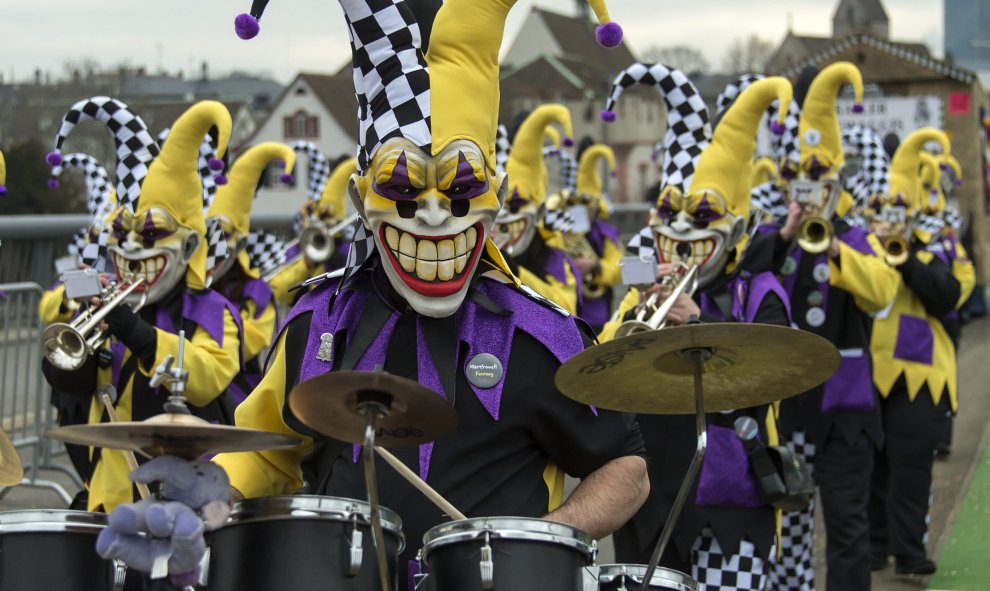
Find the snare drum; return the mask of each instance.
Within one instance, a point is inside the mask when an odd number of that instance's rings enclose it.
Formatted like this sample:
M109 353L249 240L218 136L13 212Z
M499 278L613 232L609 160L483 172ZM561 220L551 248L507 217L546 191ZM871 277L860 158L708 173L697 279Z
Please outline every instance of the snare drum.
M583 568L593 563L597 550L596 544L585 532L567 525L540 519L512 517L487 517L449 522L432 528L424 536L422 559L429 569L429 590L434 591L477 591L492 589L499 591L583 591Z
M227 523L208 535L210 557L208 571L204 574L208 591L242 591L246 589L272 590L285 589L299 590L324 589L338 591L370 591L380 589L380 578L370 519L370 504L352 499L303 495L267 497L244 500L236 504ZM404 546L400 517L383 506L380 511L392 588L396 588L397 558Z
M640 589L647 570L647 565L629 564L606 564L599 567L599 591L631 591ZM704 586L699 584L691 577L678 571L661 567L657 567L652 575L649 589L672 591L704 591Z
M64 591L119 591L124 589L125 567L120 563L103 560L95 550L97 537L107 524L106 514L64 510L24 510L0 513L0 590L57 589Z

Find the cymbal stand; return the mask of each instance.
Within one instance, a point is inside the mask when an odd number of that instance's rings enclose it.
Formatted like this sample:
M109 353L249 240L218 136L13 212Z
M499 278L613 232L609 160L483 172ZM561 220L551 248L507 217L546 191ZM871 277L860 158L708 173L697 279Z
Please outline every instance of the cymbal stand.
M186 403L186 399L184 394L190 373L183 366L185 339L185 330L180 330L178 334L178 344L177 359L170 354L156 367L153 375L149 382L151 387L157 387L162 384L169 390L170 395L164 406L165 413L191 414ZM175 367L171 366L175 361Z
M389 570L385 550L385 542L381 524L379 499L375 471L374 448L377 421L389 414L393 396L387 393L374 391L368 391L358 394L357 406L358 414L366 418L363 454L365 478L371 512L370 516L378 564L381 587L382 591L389 591Z
M679 351L681 361L694 365L695 412L697 437L695 452L653 553L645 574L640 591L648 591L655 570L672 534L678 518L699 474L704 458L707 445L707 426L704 413L702 376L703 372L703 364L712 358L713 354L711 348L699 347Z

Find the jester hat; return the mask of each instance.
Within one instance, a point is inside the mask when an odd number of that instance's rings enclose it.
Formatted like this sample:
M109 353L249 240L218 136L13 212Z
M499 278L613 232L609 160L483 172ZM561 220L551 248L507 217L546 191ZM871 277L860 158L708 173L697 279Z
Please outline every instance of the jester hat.
M562 126L565 136L569 138L573 136L570 114L567 108L558 104L545 104L538 107L529 114L520 126L514 137L506 166L506 171L509 178L509 202L514 203L517 208L529 203L539 205L546 199L549 177L544 158L543 145L545 136L553 123Z
M355 158L347 158L334 167L326 183L320 198L320 207L326 207L333 219L342 219L346 212L346 202L349 179L357 171L357 162Z
M841 134L844 153L856 153L860 160L859 170L854 174L847 175L844 180L844 188L853 198L860 208L866 208L875 197L887 194L889 190L888 181L890 161L886 151L883 146L883 138L872 128L858 125L843 128Z
M60 164L52 167L47 185L54 190L59 186L59 178L66 168L77 168L83 171L86 188L87 200L86 205L91 218L88 225L75 234L69 246L69 253L81 259L86 265L95 266L101 258L106 261L105 245L100 245L101 239L99 235L108 216L117 206L116 196L107 171L94 157L83 153L73 153L64 156Z
M207 213L208 218L225 218L229 221L231 231L238 237L246 237L250 231L250 215L259 182L262 175L270 163L280 161L283 165L283 181L291 182L291 175L295 162L295 152L285 144L274 142L266 142L251 147L239 156L230 168L227 184L220 187L212 204ZM244 273L252 277L256 276L246 251L242 249L238 256L238 261Z
M799 150L798 133L800 109L796 101L792 99L787 106L787 114L781 131L777 113L780 107L777 101L773 102L767 110L769 128L771 136L772 149L777 162L785 160L797 161L799 157ZM753 83L766 77L762 74L745 74L728 84L718 96L716 100L716 120L722 116L726 110L744 89ZM774 171L769 180L776 180L777 166L774 162Z
M815 178L825 174L838 174L844 163L844 159L837 111L836 100L841 89L847 83L853 86L855 98L853 112L862 112L863 88L862 75L856 66L848 62L836 62L822 69L811 83L801 109L799 124L800 156L799 169L805 172L811 172Z
M941 180L944 172L951 169L956 183L961 184L962 171L958 160L950 154L931 154L923 151L920 155L921 159L922 203L922 209L924 213L936 215L945 210L947 203ZM926 200L925 190L929 191Z
M295 152L305 157L307 165L307 194L312 201L319 201L324 191L331 169L329 160L321 148L311 141L298 140L288 144Z
M222 173L225 166L224 161L217 157L215 129L211 127L211 131L204 135L203 141L200 147L198 161L198 169L203 187L203 206L204 214L208 211L212 204L219 187L227 183L227 176ZM164 144L172 128L164 128L157 136L159 146Z
M654 86L665 100L667 111L667 127L662 143L662 167L660 183L661 191L668 186L676 187L686 194L695 170L695 164L703 149L708 146L712 134L708 110L701 94L690 79L680 70L661 64L634 63L618 74L614 81L601 116L604 121L611 122L616 120L615 108L624 89L637 84Z
M752 178L751 183L751 187L756 187L765 183L772 182L776 179L777 173L777 166L773 159L769 157L764 156L758 158L754 161Z
M600 217L607 217L609 212L603 188L599 164L604 160L610 173L614 174L616 170L616 161L612 148L604 144L593 144L584 150L579 161L576 182L576 193L583 195L587 195L597 202L597 207Z
M922 186L919 174L922 156L922 151L925 144L932 141L938 143L946 155L950 152L950 143L948 137L943 131L930 127L916 130L910 134L900 143L891 160L889 179L889 194L887 200L888 204L903 206L916 212L921 210L924 203Z
M0 153L0 195L6 194L7 190L5 183L6 183L6 168L5 159L1 150Z

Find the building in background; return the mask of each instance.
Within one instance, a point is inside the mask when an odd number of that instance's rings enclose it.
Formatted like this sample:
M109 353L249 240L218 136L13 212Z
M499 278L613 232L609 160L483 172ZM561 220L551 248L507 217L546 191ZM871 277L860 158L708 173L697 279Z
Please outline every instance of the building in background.
M990 87L990 4L984 0L944 0L944 55L947 60L961 67L976 71L985 87Z

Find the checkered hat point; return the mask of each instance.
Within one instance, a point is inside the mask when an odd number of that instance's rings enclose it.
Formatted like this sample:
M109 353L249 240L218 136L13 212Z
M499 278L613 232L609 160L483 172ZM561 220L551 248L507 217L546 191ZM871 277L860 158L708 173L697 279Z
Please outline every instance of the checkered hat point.
M655 86L665 101L667 108L667 130L663 138L661 188L671 185L677 187L686 194L693 176L696 162L703 149L708 146L712 134L708 111L700 92L682 71L662 64L635 63L624 70L615 78L602 115L603 121L615 121L615 107L624 89L637 84Z
M312 142L303 140L299 140L288 144L295 152L305 155L308 170L307 193L310 200L319 201L324 190L326 183L331 171L330 162L321 148Z
M874 195L884 195L888 193L889 158L883 146L883 139L875 130L864 126L856 125L843 128L841 135L844 153L857 155L861 163L857 172L844 177L844 189L849 192L860 209L867 207Z
M578 163L574 155L570 151L557 148L553 146L544 146L544 158L550 157L554 157L558 159L560 164L560 185L562 190L571 191L575 190L577 183L577 179Z
M798 135L800 109L796 101L792 99L788 106L788 110L781 129L778 119L779 102L775 100L767 110L772 148L777 161L788 160L797 163L800 157ZM743 90L753 83L766 77L762 74L744 74L727 85L719 95L716 102L718 119Z
M62 150L65 140L77 124L88 119L103 122L113 136L116 144L117 165L116 170L116 194L119 204L133 211L139 196L150 165L160 152L159 146L142 119L129 110L127 105L116 99L105 96L96 96L74 103L62 120L61 125L56 137L54 150L47 155L47 162L52 166L57 166L63 162Z
M263 276L275 270L282 263L281 254L284 249L282 241L275 235L263 230L252 230L247 237L245 251L250 263L251 268L257 270Z
M83 171L86 185L87 197L87 209L91 217L91 223L101 221L109 215L116 205L116 197L106 169L92 156L82 153L74 153L63 156L61 163L52 167L48 185L53 188L57 188L59 178L66 168L77 168Z
M240 39L249 40L257 36L260 30L260 21L269 0L253 0L250 12L239 14L234 20L235 32Z
M508 137L508 131L504 123L497 126L495 150L495 163L497 172L505 172L505 165L508 160L511 149L511 144Z
M961 230L963 223L963 217L959 210L948 204L942 212L942 217L947 225L957 232Z

